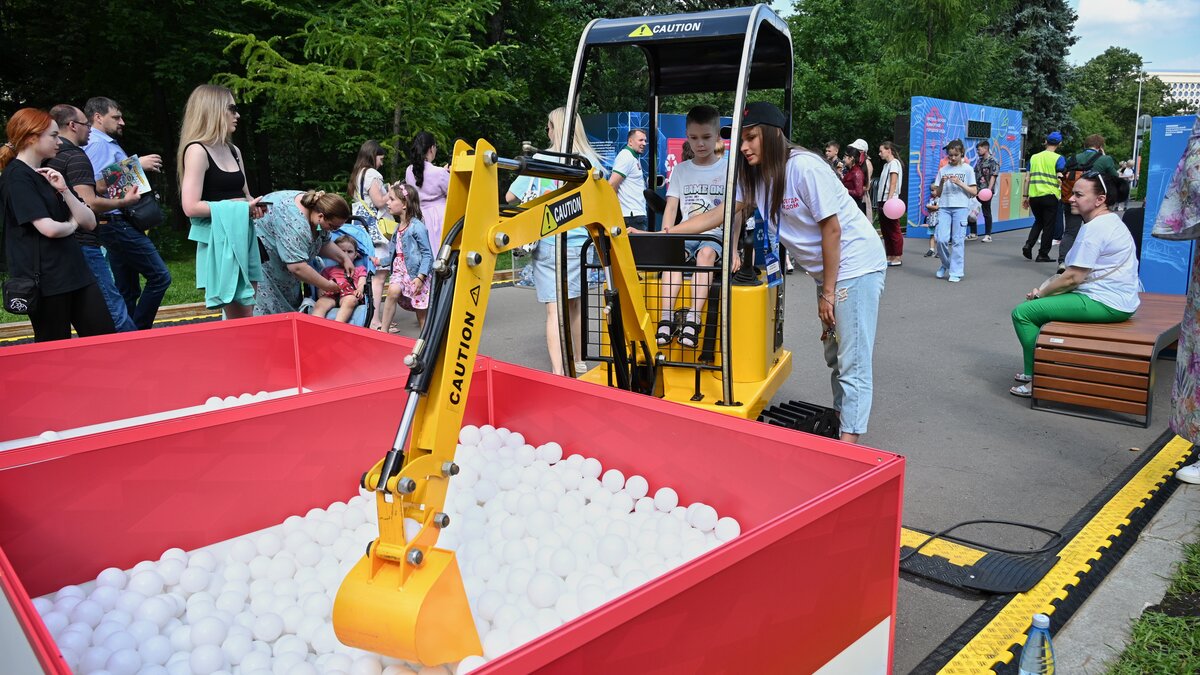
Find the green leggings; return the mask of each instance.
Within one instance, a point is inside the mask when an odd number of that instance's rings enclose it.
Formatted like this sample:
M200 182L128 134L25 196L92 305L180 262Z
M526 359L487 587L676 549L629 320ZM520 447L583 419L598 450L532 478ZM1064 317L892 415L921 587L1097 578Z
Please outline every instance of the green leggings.
M1081 323L1111 323L1124 321L1130 318L1134 313L1115 310L1083 294L1072 292L1032 300L1021 303L1011 312L1014 329L1022 347L1024 360L1024 374L1032 376L1034 365L1034 352L1038 334L1042 325L1052 321L1063 321Z

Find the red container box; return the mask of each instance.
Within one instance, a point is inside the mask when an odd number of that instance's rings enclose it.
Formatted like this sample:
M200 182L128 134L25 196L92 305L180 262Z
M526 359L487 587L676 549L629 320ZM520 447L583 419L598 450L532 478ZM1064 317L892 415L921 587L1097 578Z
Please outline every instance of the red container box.
M0 603L0 646L29 643L29 657L48 673L69 673L29 599L92 578L107 566L129 567L170 547L195 548L259 529L353 495L361 474L389 449L405 399L403 358L412 342L297 314L0 349L2 437L14 438L200 404L210 397L295 387L309 391L282 398L0 452L0 583L20 628L8 626ZM507 426L536 444L552 440L614 468L678 490L682 504L703 500L742 524L742 536L493 661L479 673L673 672L889 672L894 628L904 459L895 455L480 358L464 423ZM357 419L353 440L342 432L347 415Z

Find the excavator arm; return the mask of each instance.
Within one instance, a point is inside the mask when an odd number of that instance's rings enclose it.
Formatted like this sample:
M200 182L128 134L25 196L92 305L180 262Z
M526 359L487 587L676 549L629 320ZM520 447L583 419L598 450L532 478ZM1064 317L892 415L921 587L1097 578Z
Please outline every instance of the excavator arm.
M526 158L502 160L485 140L473 147L460 139L454 147L445 223L453 223L435 257L429 316L412 353L404 359L410 370L407 403L391 451L363 476L362 486L375 492L380 534L341 584L332 614L337 636L344 644L431 666L482 653L454 552L435 547L440 530L451 525L443 510L449 481L458 471L453 461L470 389L497 259L502 252L579 227L588 229L606 275L605 310L617 386L652 395L662 396L658 348L615 192L597 169L580 156L561 163ZM563 182L562 188L502 213L497 200L501 168Z

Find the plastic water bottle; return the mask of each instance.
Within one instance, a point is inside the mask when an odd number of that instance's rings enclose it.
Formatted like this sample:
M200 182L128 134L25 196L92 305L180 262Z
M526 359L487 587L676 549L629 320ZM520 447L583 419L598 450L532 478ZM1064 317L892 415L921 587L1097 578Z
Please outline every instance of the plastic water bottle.
M1049 630L1049 617L1043 614L1033 615L1032 626L1021 654L1019 665L1019 675L1052 675L1055 671L1055 663L1053 647Z

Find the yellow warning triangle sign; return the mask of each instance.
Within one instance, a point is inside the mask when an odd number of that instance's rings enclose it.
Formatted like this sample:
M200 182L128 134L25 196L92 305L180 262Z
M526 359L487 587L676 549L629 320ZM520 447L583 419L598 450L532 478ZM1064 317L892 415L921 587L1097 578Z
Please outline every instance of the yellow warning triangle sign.
M551 210L548 206L544 212L541 228L541 235L544 236L555 230L559 227L559 224L552 214Z
M651 37L654 35L648 24L642 24L641 26L629 34L629 37Z

